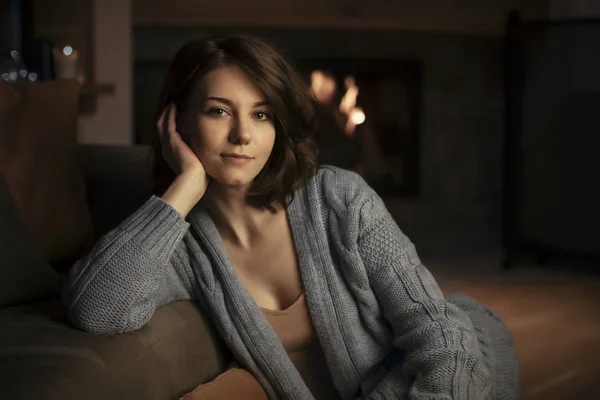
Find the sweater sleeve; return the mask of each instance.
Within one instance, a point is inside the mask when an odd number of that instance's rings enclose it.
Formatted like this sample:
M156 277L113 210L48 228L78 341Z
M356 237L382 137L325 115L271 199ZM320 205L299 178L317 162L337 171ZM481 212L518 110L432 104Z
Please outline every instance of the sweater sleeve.
M483 361L480 346L471 320L460 308L446 301L436 281L420 261L413 244L400 230L380 198L373 192L361 207L358 249L368 271L370 284L386 318L394 331L394 345L405 352L404 361L391 369L388 373L365 398L370 400L381 399L408 399L481 400L488 399L490 394L490 373Z
M63 301L67 307L70 321L77 328L95 333L118 334L139 329L146 324L158 307L173 301L192 298L192 273L182 239L189 225L179 213L158 197L152 196L147 202L112 231L100 238L90 253L76 263L70 272L62 292Z

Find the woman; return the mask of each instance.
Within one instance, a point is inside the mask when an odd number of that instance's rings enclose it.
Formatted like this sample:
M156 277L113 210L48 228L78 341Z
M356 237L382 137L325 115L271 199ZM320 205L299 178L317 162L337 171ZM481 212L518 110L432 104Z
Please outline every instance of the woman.
M256 38L230 37L189 43L180 50L171 64L159 102L159 118L154 170L156 194L112 232L102 238L90 254L75 265L63 293L73 325L87 331L115 334L135 330L145 325L158 307L177 300L192 299L199 303L215 325L244 371L252 375L269 399L355 398L382 399L483 399L519 397L517 366L510 337L502 323L489 311L461 294L445 299L433 277L421 263L411 242L399 229L378 196L357 174L332 167L316 167L312 125L315 103L304 81L276 50ZM227 372L227 378L235 380L235 373Z

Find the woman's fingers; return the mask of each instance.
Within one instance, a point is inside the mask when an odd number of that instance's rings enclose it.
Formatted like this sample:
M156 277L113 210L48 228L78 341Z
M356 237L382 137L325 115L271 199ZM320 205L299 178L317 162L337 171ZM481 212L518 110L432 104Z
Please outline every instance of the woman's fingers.
M157 127L158 131L162 138L164 138L165 134L169 134L170 137L172 133L176 133L176 106L173 104L169 104L163 111L157 123Z
M159 135L163 136L165 132L165 120L171 106L167 106L163 111L157 123L157 129L159 133Z
M169 110L168 121L167 125L168 131L169 134L173 134L176 133L176 108L175 104L171 104Z
M205 174L203 167L197 156L177 131L176 121L177 115L176 105L170 104L162 113L157 124L161 144L162 156L174 173L179 174L184 170L195 171L200 171L201 174Z
M181 150L182 139L178 133L171 130L169 130L169 138L168 136L169 143L174 154L178 156L180 154Z

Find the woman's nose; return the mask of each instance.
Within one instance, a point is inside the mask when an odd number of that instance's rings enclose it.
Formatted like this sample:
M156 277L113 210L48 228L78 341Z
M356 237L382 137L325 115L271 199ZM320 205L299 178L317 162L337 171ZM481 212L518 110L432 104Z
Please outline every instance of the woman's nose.
M251 141L251 136L249 124L244 122L238 117L235 122L231 130L229 138L230 142L236 144L247 144Z

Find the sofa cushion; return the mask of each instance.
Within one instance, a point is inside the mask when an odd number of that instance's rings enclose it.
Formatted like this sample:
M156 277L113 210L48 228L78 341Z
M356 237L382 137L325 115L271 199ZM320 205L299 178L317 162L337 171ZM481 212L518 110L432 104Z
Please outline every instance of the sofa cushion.
M242 368L230 368L210 382L202 384L197 387L191 392L181 397L179 400L207 400L230 399L261 400L268 400L268 396L257 379L248 371Z
M190 301L175 302L158 309L148 323L140 330L119 335L102 335L79 331L68 325L65 307L57 300L43 303L8 309L0 311L0 378L0 386L4 398L16 400L23 399L53 399L68 400L73 399L102 400L135 399L156 400L175 399L190 391L198 385L212 380L225 369L229 358L221 341L215 336L202 312Z
M29 84L19 87L21 100L4 114L3 129L0 133L0 172L7 183L12 197L29 230L52 265L58 268L69 265L88 251L93 243L93 234L91 220L86 202L85 187L77 156L77 127L79 92L79 84L75 81L67 80Z

